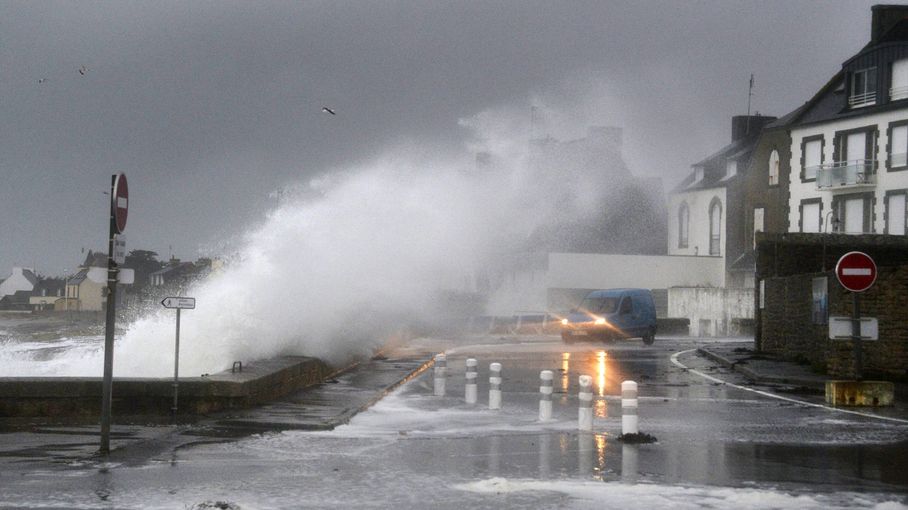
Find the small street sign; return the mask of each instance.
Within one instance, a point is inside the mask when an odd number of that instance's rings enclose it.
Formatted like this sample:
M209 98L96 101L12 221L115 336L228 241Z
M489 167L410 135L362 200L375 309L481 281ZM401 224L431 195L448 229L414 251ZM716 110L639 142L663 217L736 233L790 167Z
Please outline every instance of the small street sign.
M160 302L164 307L174 309L195 309L195 298L181 297L167 297Z
M113 257L116 264L120 265L125 263L126 253L126 240L125 236L121 234L114 235L114 253Z
M829 316L829 331L828 338L835 340L853 340L853 319L849 317L835 316ZM878 319L870 317L862 317L860 327L860 340L878 340L879 336Z
M836 266L836 276L842 286L853 292L863 292L870 288L873 284L877 276L877 268L875 263L872 258L863 252L854 251L845 254L839 260Z
M111 206L114 219L115 234L122 234L125 229L128 213L128 186L125 174L120 173L115 178L113 185L113 192L111 196L112 202Z

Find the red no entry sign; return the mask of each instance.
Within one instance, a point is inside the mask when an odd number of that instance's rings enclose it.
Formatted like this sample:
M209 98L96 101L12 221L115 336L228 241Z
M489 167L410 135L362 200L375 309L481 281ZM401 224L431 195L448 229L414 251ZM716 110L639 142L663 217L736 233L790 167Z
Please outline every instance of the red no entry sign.
M116 176L113 186L112 201L111 207L115 222L116 234L122 234L125 229L128 212L128 190L127 181L125 175L121 173Z
M853 292L862 292L870 288L873 284L877 276L877 268L872 258L866 254L862 252L853 251L845 254L839 260L836 266L836 276L843 287Z

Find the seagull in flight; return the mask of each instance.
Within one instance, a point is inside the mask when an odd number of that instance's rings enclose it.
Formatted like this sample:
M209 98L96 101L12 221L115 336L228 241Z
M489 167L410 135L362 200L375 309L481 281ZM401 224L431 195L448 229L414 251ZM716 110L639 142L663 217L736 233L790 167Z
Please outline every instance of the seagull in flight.
M47 82L47 78L41 78L37 80L37 83L42 84Z
M80 67L78 71L80 75L85 76L88 70L88 68L84 65Z
M336 115L335 111L325 106L322 107L322 112L324 112L328 113L332 115Z

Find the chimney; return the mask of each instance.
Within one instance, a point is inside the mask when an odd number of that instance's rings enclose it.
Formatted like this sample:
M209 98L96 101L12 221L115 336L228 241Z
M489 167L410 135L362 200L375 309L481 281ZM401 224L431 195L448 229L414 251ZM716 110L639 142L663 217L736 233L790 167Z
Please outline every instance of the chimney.
M731 141L733 142L746 137L755 136L761 131L764 125L776 120L776 117L757 115L746 115L732 116L732 137Z
M875 5L871 7L872 13L871 44L875 44L894 26L901 20L908 18L908 5L892 5L886 4L884 5Z

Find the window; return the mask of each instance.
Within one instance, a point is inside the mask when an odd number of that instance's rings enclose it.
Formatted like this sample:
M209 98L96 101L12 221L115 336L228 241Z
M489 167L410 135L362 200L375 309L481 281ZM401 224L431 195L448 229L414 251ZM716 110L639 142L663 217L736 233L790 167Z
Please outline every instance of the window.
M709 254L717 256L722 254L720 246L721 240L721 222L722 210L721 201L716 197L711 201L710 208L710 237Z
M800 231L807 233L817 233L821 232L821 224L822 204L821 199L809 199L801 202L800 207Z
M828 304L827 281L826 277L812 278L812 308L811 315L813 324L826 324L828 315Z
M821 136L819 137L805 138L802 144L802 181L811 181L816 179L817 171L823 160L822 156L823 140Z
M631 297L627 296L623 298L621 303L619 313L622 314L631 314L633 311L632 301Z
M886 203L886 233L892 235L905 235L906 231L906 190L887 192Z
M908 167L908 124L902 123L903 124L890 126L889 135L889 169L898 168L904 168Z
M850 94L848 101L850 107L854 108L874 105L876 102L876 67L854 71L852 75Z
M737 172L737 161L732 159L728 159L726 165L726 175L723 179L728 179L735 176Z
M760 280L759 285L759 308L761 309L765 309L765 280Z
M779 185L779 155L777 150L773 150L770 155L769 160L769 186Z
M841 233L853 234L872 233L873 192L859 194L841 195L833 197L833 202L832 206L835 213L835 218L833 222L836 227L835 231Z
M753 236L754 248L755 244L756 233L764 231L764 222L765 208L760 207L754 208L753 217Z
M892 72L890 94L890 99L893 101L908 98L908 59L904 59L893 62L892 67Z
M679 208L678 217L679 224L678 231L679 233L678 248L688 248L689 226L689 207L684 201Z

